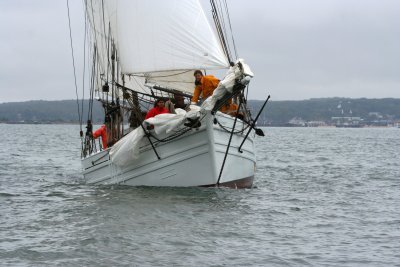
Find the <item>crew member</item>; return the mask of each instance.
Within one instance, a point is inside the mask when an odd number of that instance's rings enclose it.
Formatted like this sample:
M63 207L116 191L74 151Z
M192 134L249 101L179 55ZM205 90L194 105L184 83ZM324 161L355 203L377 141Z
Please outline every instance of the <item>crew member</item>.
M203 101L213 94L213 92L217 87L220 81L219 79L212 75L208 75L204 76L201 70L196 70L194 73L195 79L195 83L196 87L195 87L193 95L192 100L191 99L192 104L197 104L200 94L202 95L202 101Z
M107 149L108 145L107 144L107 132L106 125L103 124L102 126L93 133L93 138L96 139L101 136L102 143L103 149Z
M220 81L215 77L212 75L208 75L204 76L202 72L200 70L196 70L194 73L195 79L195 85L196 85L192 99L192 104L197 104L200 94L202 94L202 99L203 101L213 94L214 90L217 88ZM227 114L232 116L236 116L238 114L236 114L238 106L237 105L233 103L231 99L229 99L227 103L220 108L220 111Z
M230 115L234 117L238 114L235 113L237 113L238 105L237 105L231 101L233 100L228 100L226 104L223 105L220 109L220 111L226 114Z
M173 100L172 100L174 104L174 108L176 109L177 108L185 109L186 107L185 100L183 96L178 94L174 94L174 96Z
M160 98L161 99L156 100L155 105L154 103L154 108L150 109L146 115L145 119L149 119L150 118L160 114L169 113L169 111L166 107L165 109L165 104L164 100Z

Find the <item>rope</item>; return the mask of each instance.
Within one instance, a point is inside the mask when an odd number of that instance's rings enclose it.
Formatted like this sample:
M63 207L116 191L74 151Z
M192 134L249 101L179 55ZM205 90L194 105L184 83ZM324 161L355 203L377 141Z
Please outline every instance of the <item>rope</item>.
M88 119L92 120L93 108L94 93L96 72L96 68L97 52L97 48L98 47L94 46L93 56L92 79L90 91L89 106L90 108L88 114Z
M109 36L107 36L105 28L105 23L104 6L104 1L102 0L102 10L103 26L104 38L107 45L106 44L107 48L107 76L106 74L107 84L108 82L108 74L110 62L109 59Z
M182 83L189 84L193 84L193 82L186 81L176 80L158 80L157 78L157 82L161 82L172 83ZM150 81L152 81L151 78Z
M178 131L175 131L176 134L169 136L163 139L159 139L153 135L149 132L149 135L155 139L160 142L167 142L175 139L181 136L191 130L193 129L190 127L186 127ZM203 115L199 120L200 123L204 118L207 115Z
M98 46L97 33L99 33L101 37L101 31L99 31L96 29L96 25L94 22L94 13L93 2L94 1L90 0L91 14L92 22L89 18L89 22L93 29L94 37L94 42L96 46ZM103 67L101 64L97 64L97 73L102 73L106 72L101 68ZM101 59L102 59L100 55L97 56ZM86 8L88 9L87 5ZM89 12L86 13L89 14ZM97 80L96 82L98 82ZM105 36L104 37L105 39Z
M82 107L82 111L80 119L81 124L83 121L84 106L85 88L85 79L86 61L86 46L87 28L86 10L85 8L85 26L84 43L84 47L83 64L83 69L82 86L82 98L81 103Z
M218 120L214 117L215 120L220 127L227 132L231 132L232 128L230 129L229 129L221 124ZM239 130L233 133L237 134L242 133L249 127L250 127L250 123L249 125L248 122L244 121L242 121L246 123L246 127L245 127L241 130Z
M186 127L182 129L183 131L176 132L176 134L172 135L162 139L160 139L155 136L149 132L148 131L149 136L153 137L153 138L159 142L168 142L177 138L181 136L191 130L193 128L187 127Z
M225 38L223 32L220 21L216 5L214 0L210 0L210 1L212 8L213 17L216 28L222 45L224 50L224 52L227 57L229 62L231 61L228 46Z
M224 13L222 7L221 1L219 1L217 0L217 7L218 7L220 11L221 17L220 22L221 20L221 26L222 26L221 28L223 31L225 37L227 38L228 36L225 25L225 20ZM227 44L228 52L229 50L229 55L233 54L231 52L231 48L230 50L229 44L226 39Z
M177 73L175 73L167 75L155 75L157 76L152 75L148 76L150 75L136 74L127 74L125 75L136 77L140 77L157 78L166 77L170 77L178 75L183 74L190 72L192 72L192 70L187 70Z
M75 90L76 92L78 115L80 122L80 130L82 131L81 111L80 109L78 91L77 80L76 76L76 72L74 56L73 44L72 37L71 21L70 16L69 0L67 0L68 21L69 23L70 42L72 55L72 59L74 72Z
M229 12L228 6L226 0L224 0L226 12L228 19L228 21L231 33L233 46L234 48L236 60L238 57L238 55L235 42L233 33L231 23Z

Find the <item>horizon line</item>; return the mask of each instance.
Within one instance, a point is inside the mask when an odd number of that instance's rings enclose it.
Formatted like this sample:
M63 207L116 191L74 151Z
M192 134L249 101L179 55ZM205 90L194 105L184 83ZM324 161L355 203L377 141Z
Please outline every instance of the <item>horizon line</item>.
M371 98L365 97L344 97L337 96L333 97L316 97L305 99L295 99L297 100L291 99L274 99L271 97L270 101L306 101L310 100L329 99L354 99L352 100L361 99L370 99L368 100L377 99L400 99L400 98L394 97ZM68 101L77 101L76 99L33 99L29 100L25 100L7 101L6 102L0 101L0 104L14 103L35 102L44 101L42 102L47 102ZM248 101L263 101L266 99L248 99ZM85 101L86 100L90 100L88 99L83 99ZM78 99L80 100L79 101L82 101L82 99Z

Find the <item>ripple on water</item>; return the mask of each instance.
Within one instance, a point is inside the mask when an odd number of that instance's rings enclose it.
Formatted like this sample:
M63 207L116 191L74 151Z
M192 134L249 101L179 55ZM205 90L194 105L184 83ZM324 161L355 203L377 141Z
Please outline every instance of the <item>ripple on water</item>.
M5 151L13 151L8 155L0 154L0 257L4 265L27 266L227 266L394 266L399 263L400 215L400 162L398 158L399 132L388 129L329 129L273 128L268 129L266 138L256 140L258 156L255 188L248 190L238 190L207 188L159 188L112 186L92 186L83 184L79 164L79 127L71 125L0 125L4 137L0 142ZM31 138L27 133L37 136L37 142L31 145ZM57 138L59 132L63 132L61 144Z

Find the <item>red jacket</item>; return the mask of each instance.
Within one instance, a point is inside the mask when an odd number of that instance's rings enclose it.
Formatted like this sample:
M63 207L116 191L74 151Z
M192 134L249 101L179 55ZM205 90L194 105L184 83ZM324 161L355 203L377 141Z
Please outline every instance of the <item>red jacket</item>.
M146 115L145 119L152 118L150 117L155 117L155 116L160 114L169 113L169 110L167 108L163 107L164 108L155 107L151 109L150 109Z
M107 132L106 127L107 126L103 125L93 133L93 138L95 139L101 136L102 140L102 144L104 149L106 149L108 147L107 144Z

